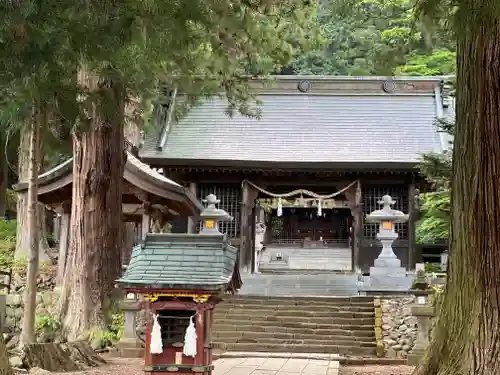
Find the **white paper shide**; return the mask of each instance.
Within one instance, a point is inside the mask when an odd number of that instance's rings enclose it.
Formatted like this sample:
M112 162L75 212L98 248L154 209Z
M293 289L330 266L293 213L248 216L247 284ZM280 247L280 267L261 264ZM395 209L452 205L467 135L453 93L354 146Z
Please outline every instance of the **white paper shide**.
M163 347L161 333L161 327L158 320L158 314L154 314L153 317L154 321L152 330L151 334L150 349L150 353L153 354L161 354L163 351Z
M197 353L197 336L195 326L193 320L195 316L190 317L190 321L189 325L186 330L184 342L183 353L186 356L195 357Z

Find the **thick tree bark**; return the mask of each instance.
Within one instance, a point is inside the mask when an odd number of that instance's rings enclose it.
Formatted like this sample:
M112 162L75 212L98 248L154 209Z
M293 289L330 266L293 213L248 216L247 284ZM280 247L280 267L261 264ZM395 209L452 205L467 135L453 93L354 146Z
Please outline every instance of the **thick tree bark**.
M474 13L460 31L458 45L457 110L456 133L455 137L451 204L452 209L451 248L447 284L438 322L426 358L415 373L421 375L500 375L500 232L497 227L500 220L500 23L492 21L486 28L486 12L481 19L474 19Z
M84 337L90 333L105 329L107 324L107 313L113 300L115 280L120 276L123 225L122 212L122 180L125 161L123 127L124 105L124 93L121 88L106 80L100 80L82 71L79 75L79 83L98 95L100 102L94 102L89 112L90 122L87 127L73 132L73 182L70 239L70 245L61 296L61 319L65 336L70 342Z
M24 311L20 341L20 346L35 342L35 315L36 305L37 283L39 268L39 254L38 191L38 176L40 161L40 141L39 137L40 131L40 127L46 122L42 120L45 114L38 106L30 127L30 142L29 151L30 161L28 185L28 214L27 221L29 233L29 248L26 286L24 300Z

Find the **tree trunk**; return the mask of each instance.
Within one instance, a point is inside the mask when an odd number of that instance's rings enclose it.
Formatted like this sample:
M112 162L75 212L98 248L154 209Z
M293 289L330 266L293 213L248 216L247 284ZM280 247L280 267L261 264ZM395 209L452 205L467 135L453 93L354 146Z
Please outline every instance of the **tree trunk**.
M122 206L122 197L123 173L125 160L123 128L124 104L124 91L110 81L96 78L84 72L79 72L79 82L97 95L100 101L92 104L90 123L87 128L73 132L73 182L70 239L70 245L60 301L61 319L65 336L70 341L86 338L85 335L105 329L108 322L107 313L113 300L115 280L120 276L123 225Z
M12 375L14 374L13 370L10 365L7 349L4 340L3 334L1 335L0 336L0 375Z
M485 9L479 8L483 17L480 21L472 13L458 36L457 115L453 157L451 247L446 288L438 322L426 358L415 373L421 375L500 375L500 232L497 227L500 220L500 24L493 21L487 26Z
M17 205L17 223L16 244L15 257L18 259L26 257L29 252L29 232L27 216L28 215L27 204L27 193L23 192L18 194ZM18 154L18 180L24 182L29 179L29 168L30 164L29 155L29 147L30 141L29 132L22 132L20 138L20 142Z
M8 161L6 144L5 137L0 135L0 218L5 218L6 214L7 204L8 174Z
M24 311L20 341L20 346L35 342L35 316L36 304L37 282L39 266L39 254L38 191L38 176L40 161L40 141L39 137L40 131L40 127L46 122L42 120L46 113L39 107L39 103L37 103L38 108L34 109L36 112L32 119L30 131L30 145L29 149L30 161L28 188L28 215L27 220L29 231L29 250L26 287L24 301Z
M18 194L16 221L17 219L16 242L16 246L15 255L16 259L22 259L28 257L30 246L30 237L28 225L28 192L22 192ZM30 156L29 157L30 137L30 132L24 132L20 138L20 144L18 154L18 180L25 182L29 180ZM38 207L38 225L40 229L39 234L39 255L40 261L47 261L49 258L46 253L48 248L48 243L45 231L45 208L41 203ZM41 159L39 166L41 169Z

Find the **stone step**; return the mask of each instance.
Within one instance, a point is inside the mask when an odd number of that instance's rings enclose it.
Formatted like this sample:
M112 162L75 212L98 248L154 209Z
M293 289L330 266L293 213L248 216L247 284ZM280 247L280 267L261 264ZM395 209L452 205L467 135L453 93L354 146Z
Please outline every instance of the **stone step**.
M246 296L234 295L227 298L220 304L218 306L228 303L247 304L264 304L281 305L286 306L292 304L299 306L310 306L314 304L323 305L328 304L326 305L346 306L346 304L369 304L373 306L374 297L370 296L360 296L338 297L316 297L312 296L300 297L286 297L264 296Z
M261 313L271 313L286 312L287 315L292 313L301 314L304 312L303 306L297 305L273 305L271 306L267 304L260 305L256 304L237 304L234 303L230 304L222 304L217 306L216 310L216 314L225 314L230 311L239 311L243 310L248 311L257 311ZM373 313L374 309L373 304L369 304L365 305L348 305L344 307L336 305L311 305L307 306L307 313L313 314L320 313L330 314L333 312L343 312L347 311L352 312L369 312Z
M314 318L292 317L283 318L271 317L256 320L250 315L246 315L231 319L215 319L215 323L216 325L223 322L230 322L236 325L241 325L250 322L255 325L261 325L265 326L280 325L286 327L300 327L305 325L320 327L336 325L342 325L349 328L354 326L373 325L375 320L374 317L368 318L337 318L333 319L329 318Z
M215 341L228 342L265 342L260 340L276 339L277 340L307 340L305 341L315 340L326 341L338 344L341 342L355 342L374 343L374 333L370 336L357 336L351 332L344 335L336 335L329 332L324 334L314 333L307 334L305 333L287 333L265 332L239 331L240 330L228 331L223 331L219 330L214 331L213 337ZM255 340L253 341L240 341L242 340ZM360 331L368 334L371 332L366 332Z
M212 339L216 342L223 342L227 344L242 343L249 343L278 345L299 344L315 346L328 345L335 345L359 347L376 347L376 342L368 342L358 341L351 338L340 338L335 340L331 339L289 339L267 338L232 337L231 338L225 337L226 338L216 336Z
M351 346L327 345L315 345L293 344L266 344L244 343L239 343L227 344L214 342L214 347L228 351L247 352L275 352L298 353L323 353L344 355L357 356L371 356L376 355L375 348L367 347Z
M279 309L275 310L269 309L263 309L261 310L257 309L253 310L240 308L234 308L227 311L216 311L215 315L216 319L235 319L246 316L250 316L253 321L261 319L266 320L270 317L275 317L278 319L282 319L299 317L302 319L321 319L323 318L331 320L339 318L350 318L354 319L361 318L369 318L374 317L374 311L362 312L358 312L346 310L333 310L335 309L319 311L301 310L290 309L292 310Z
M353 325L347 328L345 325L335 324L324 324L322 325L306 323L299 324L298 326L289 326L288 327L267 325L257 327L252 324L241 325L235 326L234 324L224 322L214 324L214 332L234 331L249 332L263 332L276 333L305 334L315 334L324 335L328 334L337 335L347 335L352 334L356 336L363 336L370 337L374 335L374 329L373 325Z
M264 333L265 332L273 333L308 334L318 334L347 335L350 333L358 337L364 336L366 337L370 337L374 336L374 328L373 324L363 325L354 325L348 326L341 324L325 324L303 323L299 323L292 325L283 326L271 325L263 325L257 326L248 322L245 324L234 324L234 321L226 321L222 322L215 322L213 333L230 331Z
M374 355L376 343L374 328L375 319L373 297L366 296L332 297L316 297L308 296L300 297L252 296L238 295L229 297L216 308L214 319L213 341L233 351L251 351L309 353L327 353L349 355Z

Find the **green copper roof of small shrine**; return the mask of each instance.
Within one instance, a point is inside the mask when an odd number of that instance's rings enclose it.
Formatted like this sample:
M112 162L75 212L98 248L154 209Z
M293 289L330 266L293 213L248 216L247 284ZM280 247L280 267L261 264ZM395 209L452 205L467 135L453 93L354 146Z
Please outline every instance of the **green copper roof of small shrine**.
M147 233L144 243L133 248L130 262L122 277L116 281L122 287L140 287L156 289L163 288L167 289L178 288L193 289L216 290L229 283L233 272L237 254L236 249L228 244L226 236L220 233L212 234L159 234Z

